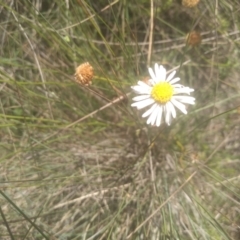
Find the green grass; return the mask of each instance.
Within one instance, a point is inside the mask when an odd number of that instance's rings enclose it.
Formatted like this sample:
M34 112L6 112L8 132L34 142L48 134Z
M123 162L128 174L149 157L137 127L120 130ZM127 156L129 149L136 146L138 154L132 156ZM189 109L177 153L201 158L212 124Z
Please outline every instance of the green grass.
M240 131L239 127L240 105L239 82L240 19L239 14L240 4L237 0L201 1L196 7L189 9L182 6L180 1L154 1L151 13L151 1L80 1L9 1L0 0L0 128L0 239L123 239L157 239L216 240L229 239L238 240L240 236L240 216L239 212L240 198ZM162 124L159 128L149 126L138 111L130 106L133 95L130 87L148 75L147 67L153 67L155 62L162 64L169 70L176 68L182 84L195 89L196 105L188 107L188 116L178 112L170 127ZM94 67L93 84L89 87L82 86L74 81L75 67L87 61ZM202 43L197 47L186 46L186 35L194 29L202 34ZM154 24L151 32L151 18Z

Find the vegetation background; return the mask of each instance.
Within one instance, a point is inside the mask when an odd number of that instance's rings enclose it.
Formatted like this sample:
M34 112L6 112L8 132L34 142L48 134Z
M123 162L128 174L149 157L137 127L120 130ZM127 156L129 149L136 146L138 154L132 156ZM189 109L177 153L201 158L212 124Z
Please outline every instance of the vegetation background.
M102 0L94 1L74 0L38 0L32 1L0 0L0 124L1 128L0 159L0 240L15 239L154 239L191 239L201 240L240 239L240 80L240 2L236 0L202 0L190 9L177 0ZM162 64L169 70L176 68L183 84L195 89L196 105L188 107L188 115L179 114L170 127L162 124L160 128L148 126L140 113L130 107L132 95L131 86L148 75L147 67L152 67L155 62ZM87 87L74 82L75 67L87 61L93 66L95 73L92 86ZM197 33L193 40L185 37L191 32Z

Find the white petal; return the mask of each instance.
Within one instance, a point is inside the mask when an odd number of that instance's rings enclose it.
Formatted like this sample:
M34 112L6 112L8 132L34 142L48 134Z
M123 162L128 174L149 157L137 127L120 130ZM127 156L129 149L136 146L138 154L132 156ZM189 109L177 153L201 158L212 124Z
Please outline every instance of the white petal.
M140 86L132 86L131 88L136 92L140 94L150 94L151 92L151 87L150 89Z
M194 92L194 89L188 87L184 87L184 90L188 92L188 93L193 92Z
M176 88L173 84L174 88L174 92L177 94L182 93L189 94L195 90L188 87L184 87Z
M147 89L151 89L151 87L149 85L142 81L138 81L138 85L143 87Z
M186 106L176 100L172 98L171 100L172 104L185 114L187 114L187 112L185 107Z
M159 76L157 76L158 80L158 82L162 82L166 80L166 69L161 65L160 64L159 71Z
M165 122L169 125L170 125L170 121L171 113L169 107L168 109L166 105L165 108Z
M175 108L171 102L169 102L165 105L167 105L167 107L171 113L172 117L175 118L176 116L176 112Z
M158 105L158 113L156 121L156 126L158 126L158 128L161 124L162 115L163 111L163 107L160 105Z
M152 68L148 68L148 70L152 80L153 80L155 83L157 79L156 78L154 71L153 72Z
M169 82L171 79L172 81L172 79L174 76L176 72L177 71L174 71L167 77L166 82Z
M195 104L195 98L190 96L173 96L172 98L183 103L194 104Z
M181 80L180 79L178 76L177 78L175 78L168 82L171 84L171 85Z
M156 104L152 105L152 107L143 114L142 117L144 118L150 115L155 109L158 105L159 104L154 103Z
M161 74L159 66L156 62L155 65L155 73L157 80L160 75Z
M158 112L156 108L151 114L147 121L147 125L148 124L154 125L155 122L157 117Z
M178 89L185 87L183 85L179 84L173 84L171 85L175 88L180 88Z
M135 97L131 100L135 101L139 101L144 100L151 97L149 96L151 95L140 95Z
M136 102L130 105L133 107L137 107L137 109L141 109L145 107L150 105L155 102L155 100L150 98L147 99L142 101Z
M159 111L159 110L157 107L154 112L153 110L152 117L151 125L155 125L155 123L157 119Z

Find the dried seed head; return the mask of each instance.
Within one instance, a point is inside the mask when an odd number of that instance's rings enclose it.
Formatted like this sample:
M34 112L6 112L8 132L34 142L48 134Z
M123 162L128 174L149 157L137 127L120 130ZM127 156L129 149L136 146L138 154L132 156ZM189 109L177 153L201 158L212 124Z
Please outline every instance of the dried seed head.
M182 5L185 7L191 8L195 6L199 3L200 0L182 0Z
M93 69L93 67L87 62L84 63L80 65L76 68L75 79L77 82L83 85L88 86L92 84L92 79L94 74Z
M186 44L194 47L195 46L196 46L200 44L202 39L201 36L200 32L196 31L191 31L191 32L187 34L186 40Z

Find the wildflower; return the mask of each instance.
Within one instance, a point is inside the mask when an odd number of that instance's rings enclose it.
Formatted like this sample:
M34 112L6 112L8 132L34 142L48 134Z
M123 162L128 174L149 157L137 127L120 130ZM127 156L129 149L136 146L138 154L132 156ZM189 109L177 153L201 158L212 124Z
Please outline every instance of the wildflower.
M84 63L80 65L76 68L75 79L78 83L88 86L92 84L92 79L94 74L93 69L93 67L87 62Z
M184 104L195 104L195 98L190 96L185 96L181 94L189 94L195 90L188 87L185 87L177 83L181 79L177 77L174 78L176 71L173 71L167 78L166 74L166 70L163 66L156 63L154 68L155 73L152 68L149 68L149 72L151 79L150 78L147 84L142 81L138 81L138 85L131 87L135 92L139 94L139 96L134 97L132 101L136 101L130 106L142 109L146 107L150 107L142 116L143 118L148 117L147 124L155 125L159 127L162 121L162 117L164 116L166 124L170 125L171 119L176 117L176 108L185 114L187 114L186 108Z

